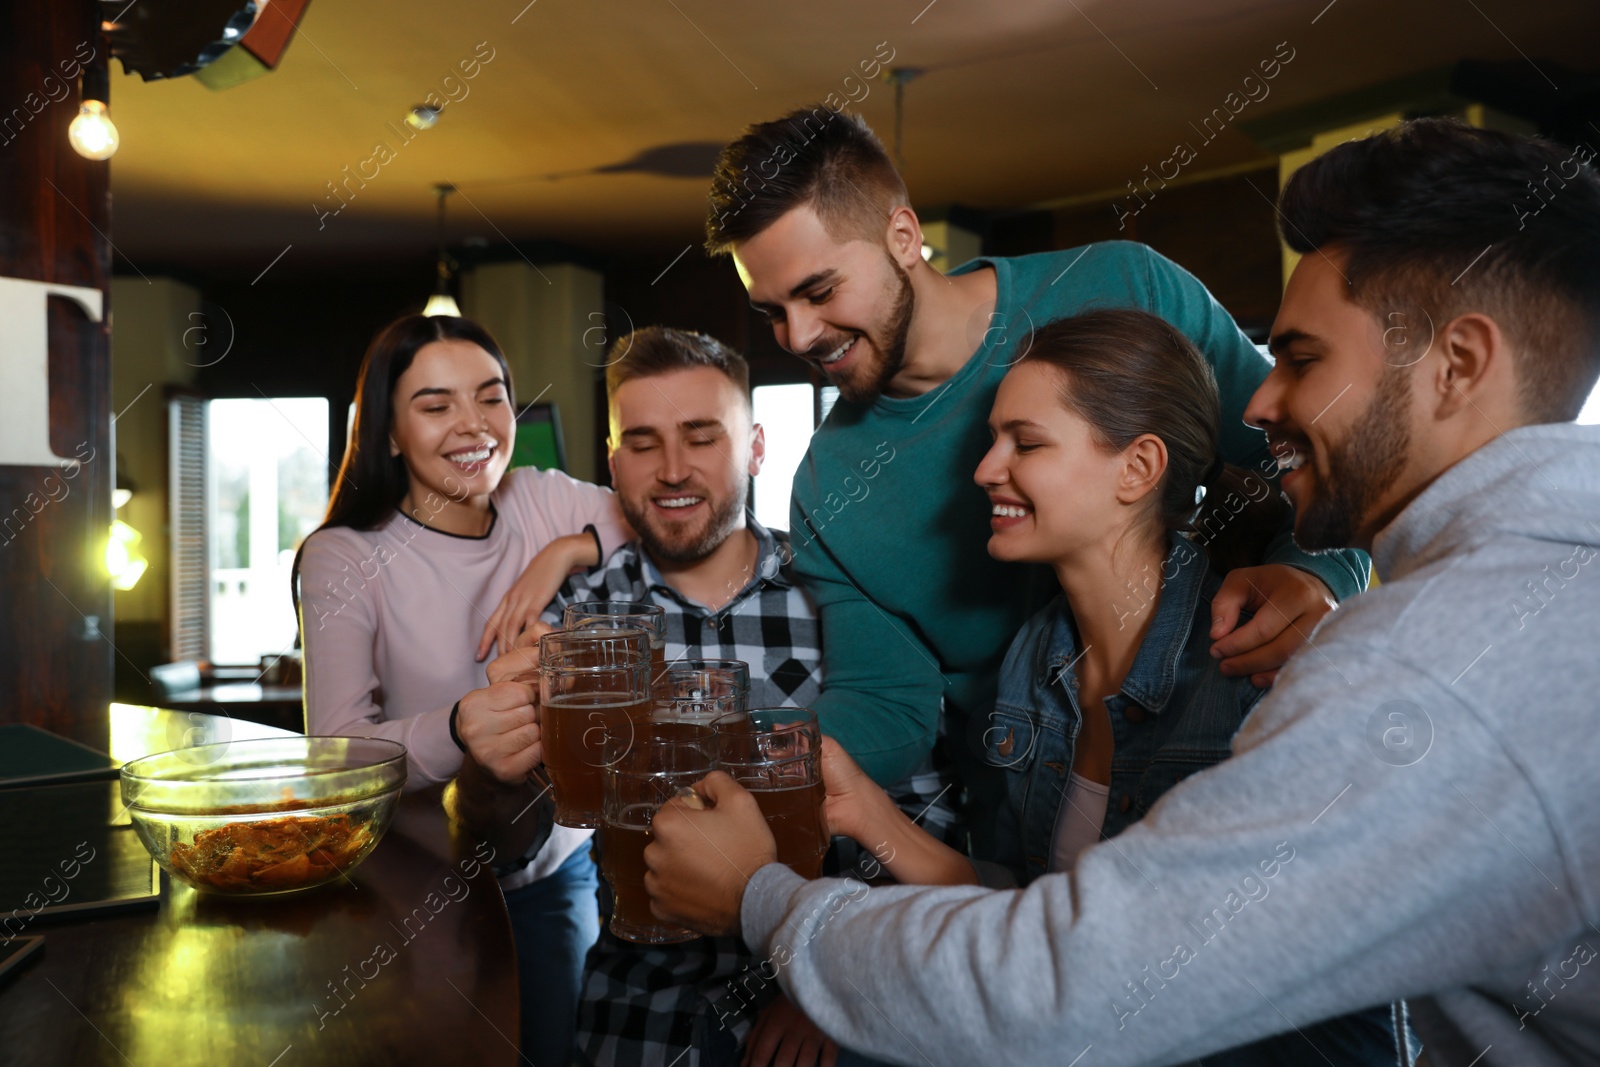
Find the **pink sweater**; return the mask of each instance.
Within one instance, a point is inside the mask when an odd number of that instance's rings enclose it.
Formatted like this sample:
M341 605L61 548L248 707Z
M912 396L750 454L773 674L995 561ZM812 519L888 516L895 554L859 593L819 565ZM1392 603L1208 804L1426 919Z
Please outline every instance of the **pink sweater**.
M448 780L459 770L463 756L448 734L449 710L464 694L488 684L484 665L474 661L477 643L488 618L535 554L554 538L595 524L607 555L628 537L610 490L574 480L563 473L523 468L508 471L492 498L498 515L489 533L480 538L454 536L430 529L397 513L376 530L362 531L341 527L321 530L306 540L301 562L301 607L308 733L382 737L402 742L408 749L409 788ZM549 874L589 837L590 831L559 827L520 882Z

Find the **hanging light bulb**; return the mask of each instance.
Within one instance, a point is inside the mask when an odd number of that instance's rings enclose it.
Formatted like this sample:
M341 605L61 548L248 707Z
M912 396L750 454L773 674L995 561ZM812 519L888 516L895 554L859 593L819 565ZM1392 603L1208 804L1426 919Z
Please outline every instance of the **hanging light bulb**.
M110 117L108 108L110 75L108 66L91 64L84 67L79 82L80 109L68 127L68 140L73 149L82 157L92 160L107 160L118 150L120 136Z
M79 113L71 122L68 132L69 142L79 155L91 160L106 160L116 152L120 142L119 134L109 115L107 105L100 100L86 99L80 105Z
M438 200L437 231L437 278L435 290L421 313L425 316L443 316L460 317L461 312L450 291L450 271L444 247L446 199L449 194L455 191L455 187L448 183L440 183L434 187Z

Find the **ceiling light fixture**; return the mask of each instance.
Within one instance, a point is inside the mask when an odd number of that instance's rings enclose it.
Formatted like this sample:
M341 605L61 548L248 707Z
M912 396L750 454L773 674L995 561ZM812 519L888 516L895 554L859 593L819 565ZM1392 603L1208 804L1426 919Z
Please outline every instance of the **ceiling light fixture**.
M109 68L103 65L86 67L81 76L79 113L71 122L68 129L68 140L75 152L87 159L101 161L108 159L116 152L120 142L119 134L109 115L107 104L109 93Z
M440 114L440 109L424 104L412 107L403 121L413 129L420 131L431 129L437 124Z
M447 293L436 293L430 298L423 311L424 316L433 317L437 316L454 317L461 317L459 308L452 296Z
M438 183L433 187L438 199L437 224L437 277L435 290L422 312L423 316L441 316L460 317L461 312L450 291L451 274L450 263L445 251L446 198L457 189L451 183Z

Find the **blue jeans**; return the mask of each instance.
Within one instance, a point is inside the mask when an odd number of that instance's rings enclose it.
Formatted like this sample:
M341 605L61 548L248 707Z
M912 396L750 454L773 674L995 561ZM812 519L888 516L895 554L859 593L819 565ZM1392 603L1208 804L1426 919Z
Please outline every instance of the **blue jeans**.
M577 849L560 867L542 879L504 893L516 949L521 998L521 1050L534 1067L567 1067L573 1061L577 1007L585 956L598 937L597 872L586 845Z

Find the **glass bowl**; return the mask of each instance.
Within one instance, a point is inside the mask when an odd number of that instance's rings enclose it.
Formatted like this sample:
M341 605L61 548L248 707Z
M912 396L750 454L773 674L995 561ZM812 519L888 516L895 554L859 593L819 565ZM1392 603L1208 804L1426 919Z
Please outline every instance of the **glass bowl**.
M397 742L370 737L295 736L204 745L147 756L121 768L121 793L137 835L160 866L172 876L204 892L241 896L279 895L311 888L344 876L367 856L388 828L406 777L406 749Z

